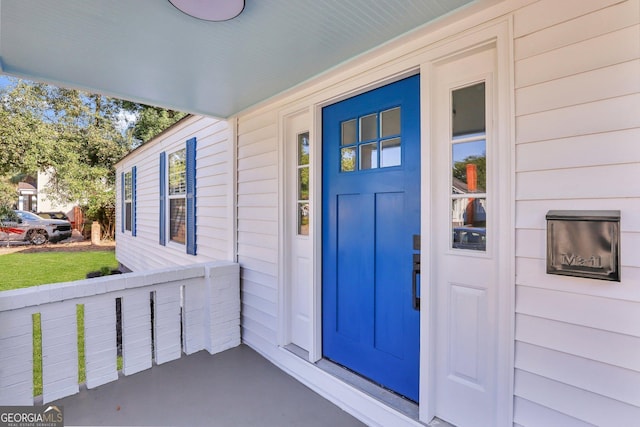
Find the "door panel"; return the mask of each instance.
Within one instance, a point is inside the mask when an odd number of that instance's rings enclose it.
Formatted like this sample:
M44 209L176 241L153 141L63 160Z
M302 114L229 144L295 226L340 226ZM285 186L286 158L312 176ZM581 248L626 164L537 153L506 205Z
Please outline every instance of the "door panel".
M435 412L437 416L457 426L493 426L496 422L496 347L498 326L496 322L498 286L497 277L498 206L500 195L496 189L497 176L493 176L496 146L493 130L493 84L495 61L495 49L487 47L463 57L437 66L432 77L435 87L432 101L434 130L432 161L433 203L433 227L431 235L432 265L430 293L434 298L435 350Z
M419 312L412 308L412 236L420 233L420 140L419 117L419 76L414 76L324 108L323 113L323 351L325 357L409 398L417 401L419 375Z
M285 118L285 140L286 146L285 153L287 173L286 188L286 250L287 258L285 275L286 291L285 297L287 325L285 340L285 344L291 343L309 352L312 332L310 319L311 315L312 267L312 245L310 229L311 213L310 205L312 201L310 195L310 151L309 115L307 111L299 114Z

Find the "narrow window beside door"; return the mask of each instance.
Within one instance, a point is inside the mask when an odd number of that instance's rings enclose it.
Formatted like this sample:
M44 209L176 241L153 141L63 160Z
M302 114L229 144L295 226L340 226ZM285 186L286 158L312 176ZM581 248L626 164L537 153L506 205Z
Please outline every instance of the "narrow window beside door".
M485 82L476 84L452 91L451 167L452 173L451 180L451 200L452 248L480 251L486 251L487 221L487 157L485 93Z
M298 182L297 189L297 203L298 235L309 235L310 214L309 203L310 174L309 163L310 146L309 141L309 132L305 132L297 135L297 141L298 154L297 169Z

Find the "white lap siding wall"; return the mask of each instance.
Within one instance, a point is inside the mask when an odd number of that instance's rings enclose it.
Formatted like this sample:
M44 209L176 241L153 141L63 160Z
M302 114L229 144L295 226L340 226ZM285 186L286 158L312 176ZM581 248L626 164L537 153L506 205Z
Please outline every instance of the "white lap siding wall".
M637 425L640 417L640 181L640 1L567 1L543 0L517 11L514 17L516 141L516 268L515 424L520 425ZM545 214L552 209L621 210L621 283L545 275L546 243Z
M233 170L232 127L228 121L199 116L188 116L163 133L134 151L117 164L117 180L118 196L116 202L116 256L119 262L133 271L137 271L219 260L233 261L234 244L233 231ZM197 138L196 159L196 216L197 256L187 255L185 245L168 244L164 246L159 244L159 157L161 152L169 153L186 147L187 139ZM128 172L134 165L137 170L136 212L137 235L133 237L129 231L122 233L120 204L121 172Z
M241 266L242 315L243 341L263 351L277 344L278 260L278 242L279 238L278 205L279 186L278 181L278 114L272 109L262 109L257 112L242 116L238 120L238 143L237 148L238 168L237 198L238 254L238 262Z

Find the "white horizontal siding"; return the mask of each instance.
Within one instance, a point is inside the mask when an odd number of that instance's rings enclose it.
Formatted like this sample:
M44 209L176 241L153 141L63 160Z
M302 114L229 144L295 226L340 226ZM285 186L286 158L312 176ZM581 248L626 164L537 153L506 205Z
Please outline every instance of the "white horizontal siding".
M278 230L278 188L277 113L272 109L266 109L257 113L238 118L237 172L237 255L241 270L243 340L257 349L265 349L265 343L270 346L275 346L277 342L278 244L279 235Z
M233 228L233 208L230 204L229 195L233 192L232 132L228 121L199 116L193 116L184 120L130 154L118 164L118 180L122 171L127 171L133 166L137 166L137 236L133 238L129 232L121 233L120 218L120 186L118 182L116 244L116 254L118 261L135 271L218 260L231 260L234 249L232 235L229 230ZM164 151L168 153L185 147L186 139L197 137L196 165L197 169L197 256L187 255L185 246L169 243L165 246L159 245L159 153Z
M589 391L568 385L564 383L519 370L515 374L515 390L517 395L545 406L551 409L583 421L583 425L591 424L603 427L608 426L635 426L640 416L640 411L636 406L627 404L614 399L608 398ZM523 425L535 425L535 423L523 423Z
M640 417L640 262L640 185L635 178L640 172L640 1L570 0L561 2L542 0L517 11L514 16L516 159L516 330L514 423L524 426L634 425ZM546 274L546 212L556 210L621 210L621 283Z
M514 427L520 426L523 427L547 427L551 426L572 427L597 427L593 424L590 424L549 408L519 397L514 398L514 411L515 415L514 422Z

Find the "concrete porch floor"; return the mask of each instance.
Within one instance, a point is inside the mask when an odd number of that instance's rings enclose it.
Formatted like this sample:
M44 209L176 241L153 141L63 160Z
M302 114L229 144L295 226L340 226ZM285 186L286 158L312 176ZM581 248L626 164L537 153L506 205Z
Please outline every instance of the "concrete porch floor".
M119 380L90 390L84 389L77 394L52 403L64 406L64 421L67 426L87 425L94 426L110 425L115 426L241 426L331 426L335 427L362 426L362 423L291 377L272 364L246 345L242 345L215 355L202 351L130 376L121 376Z

